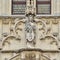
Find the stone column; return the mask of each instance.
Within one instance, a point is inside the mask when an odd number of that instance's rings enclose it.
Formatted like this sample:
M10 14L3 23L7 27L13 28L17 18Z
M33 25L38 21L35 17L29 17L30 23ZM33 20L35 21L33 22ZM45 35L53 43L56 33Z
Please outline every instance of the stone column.
M51 0L51 5L52 3L51 7L52 11L52 15L56 15L57 9L57 0Z
M36 13L36 0L34 0L34 5L35 15Z
M57 0L57 15L60 16L60 0Z
M26 14L29 13L29 9L28 9L30 5L30 0L27 0L26 3Z

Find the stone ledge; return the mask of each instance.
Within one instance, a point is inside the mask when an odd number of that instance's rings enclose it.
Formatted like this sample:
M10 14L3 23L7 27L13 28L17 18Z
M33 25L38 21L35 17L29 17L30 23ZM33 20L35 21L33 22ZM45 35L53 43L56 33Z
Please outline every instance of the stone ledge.
M60 51L58 50L47 50L37 49L33 48L35 49L32 49L28 48L30 49L26 48L21 48L23 49L15 50L1 50L2 53L11 53L11 52L15 53L13 52L17 53L25 51L31 51L42 52L52 52L57 53L55 52L59 53Z

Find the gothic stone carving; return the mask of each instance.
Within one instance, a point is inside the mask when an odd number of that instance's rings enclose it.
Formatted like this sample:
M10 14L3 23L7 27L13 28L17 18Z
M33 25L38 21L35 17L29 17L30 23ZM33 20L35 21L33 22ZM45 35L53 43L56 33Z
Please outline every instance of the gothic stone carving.
M34 59L40 60L39 59L41 58L43 60L55 60L53 59L58 60L60 60L59 57L60 51L59 53L60 41L59 40L60 36L59 38L60 34L60 27L59 29L60 25L60 21L58 20L57 19L58 23L55 23L54 18L48 18L50 19L44 18L36 19L35 17L34 19L30 18L32 16L29 16L30 20L29 22L28 18L24 19L22 19L18 18L18 20L10 18L8 18L5 22L8 20L10 20L6 23L2 23L2 18L0 21L0 29L1 27L0 31L1 35L0 33L0 36L3 36L1 37L0 38L2 41L0 43L1 43L0 47L1 45L1 52L0 50L1 54L0 52L1 58L0 59L3 60L7 59L10 60L8 59L13 60L18 60L23 58L20 58L21 56L20 54L19 56L18 58L18 53L18 51L22 49L23 50L21 51L25 51L25 48L27 50L26 53L28 50L29 49L31 51L30 49L33 49L33 51L35 51L33 54L34 55ZM25 52L23 53L23 56L28 55L29 56L25 57L25 59L29 58L28 59L32 56L32 53L29 53L29 51L27 55ZM31 35L31 39L30 41L30 37L29 38L25 36L27 31L27 33L29 33L29 36L30 34L30 32L34 34ZM36 53L37 51L36 52L35 49L39 51L40 51L41 54L40 55ZM30 28L29 31L29 32L28 31L26 28L26 27ZM28 46L28 48L27 48L27 44L26 44L27 42L29 46L30 44L31 47ZM3 34L2 33L7 33L7 35ZM33 43L31 42L35 42L35 46ZM15 54L13 53L17 53L17 55L13 55ZM55 34L56 32L57 34L58 35ZM29 41L26 40L27 38L28 40ZM13 24L12 22L13 19ZM26 22L28 21L28 23ZM54 20L54 24L53 22ZM19 52L20 53L21 54L21 52ZM41 55L42 53L42 57ZM16 58L15 56L16 56L17 56ZM33 59L32 57L31 59ZM27 26L26 24L27 23ZM32 47L33 45L33 48ZM14 59L11 59L12 58ZM24 54L25 53L25 55Z
M30 14L26 20L25 25L26 36L27 44L32 44L31 43L33 44L31 47L33 46L35 42L34 43L36 32L35 33L36 27L33 21L33 16L31 15ZM29 46L30 45L28 45L28 46Z

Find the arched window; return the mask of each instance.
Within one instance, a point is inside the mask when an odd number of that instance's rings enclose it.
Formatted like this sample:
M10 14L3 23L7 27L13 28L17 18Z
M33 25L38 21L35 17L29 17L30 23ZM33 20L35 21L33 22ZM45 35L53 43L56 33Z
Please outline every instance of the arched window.
M14 15L18 15L26 13L25 12L26 5L26 1L24 0L12 0L12 14Z
M51 0L37 0L36 4L37 2L36 6L36 10L37 14L51 14Z

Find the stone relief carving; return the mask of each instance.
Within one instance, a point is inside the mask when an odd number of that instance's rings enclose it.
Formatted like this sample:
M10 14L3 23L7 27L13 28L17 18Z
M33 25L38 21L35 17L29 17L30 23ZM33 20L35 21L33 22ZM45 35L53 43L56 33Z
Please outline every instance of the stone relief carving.
M22 51L21 53L14 55L16 56L12 56L11 58L8 59L11 60L57 60L57 58L58 54L54 53L46 53L40 52L30 51L26 51L25 53L24 51L24 55ZM22 56L22 54L23 54L23 55Z
M45 39L46 36L51 36L49 37L53 36L54 38L58 38L54 36L57 34L51 35L53 34L49 35L50 34L46 32L51 31L51 27L49 31L48 29L49 29L47 26L46 22L41 19L36 19L35 17L35 20L33 15L27 15L29 16L24 19L20 20L17 20L20 18L16 19L15 18L15 23L13 27L11 28L10 26L11 29L9 30L13 30L11 31L15 33L12 35L15 35L16 39L16 40L20 40L21 42L21 36L23 35L21 35L24 29L25 30L24 34L25 32L25 37L27 41L28 42L26 42L28 47L30 47L30 48L35 46L36 42L36 38L35 40L36 36L36 30L37 30L39 34L38 38L39 36L39 40ZM56 39L57 43L57 47L58 45L58 39ZM6 36L5 37L9 36L9 34ZM50 24L49 22L48 26ZM22 28L22 26L23 26L23 27Z
M12 33L14 32L14 34L9 34L7 33L7 34L2 34L4 38L2 42L3 42L2 45L4 45L4 46L2 46L3 47L2 50L6 50L6 49L3 49L3 48L6 48L4 47L6 44L7 50L10 49L8 47L10 47L10 44L13 47L13 44L11 43L13 40L14 39L16 42L19 42L17 45L19 46L21 41L22 41L21 35L22 36L22 32L24 32L24 36L25 36L26 40L25 40L26 42L25 42L27 44L28 48L32 48L33 47L36 48L35 44L36 44L36 39L35 38L36 38L36 35L37 33L36 33L36 29L38 31L38 37L39 37L39 39L37 39L37 41L41 41L39 43L42 42L41 45L41 47L44 41L44 44L46 43L46 44L48 44L49 47L51 48L51 47L54 48L54 46L56 46L56 49L55 50L57 49L57 52L59 47L58 34L56 34L55 32L57 31L52 31L52 25L53 25L53 28L55 26L57 27L58 26L58 23L56 23L54 22L54 23L52 23L52 20L49 22L49 24L46 24L46 22L43 20L42 19L34 19L34 17L33 16L29 16L28 18L25 19L22 19L22 20L18 20L15 22L16 23L11 26L10 28L10 31L12 31ZM48 55L47 56L43 54L44 56L43 57L42 60L45 59L45 60L49 60L48 58L49 58ZM55 59L57 60L56 58L52 58L50 60L52 59L53 60ZM52 25L50 26L50 22L51 22ZM10 38L12 38L13 37L13 39L11 40ZM19 60L19 58L15 58ZM55 33L53 34L53 32ZM40 49L40 47L38 47ZM45 57L47 57L46 59ZM14 58L13 60L15 60ZM58 29L57 32L58 32ZM8 25L6 24L6 25ZM47 25L49 25L47 26ZM50 32L48 33L48 32ZM28 35L26 36L26 35ZM47 45L46 46L47 47ZM52 45L50 46L50 45ZM36 57L35 58L36 59ZM9 23L10 23L10 22ZM4 23L5 24L5 23ZM12 27L13 26L13 27ZM52 31L52 32L51 32ZM18 33L17 32L18 32ZM20 33L19 33L20 32ZM10 39L10 40L9 40ZM10 41L11 41L11 42ZM15 43L15 42L14 42ZM11 44L12 44L12 45ZM19 44L19 45L18 44ZM50 49L51 50L51 49ZM45 56L45 57L44 57ZM40 57L39 57L40 58Z
M43 20L35 19L36 23L36 26L38 30L39 34L39 39L44 38L47 33L47 29L46 24Z
M27 21L26 21L25 25L26 37L27 40L30 41L34 40L35 36L35 32L34 29L35 31L35 26L32 19L34 17L30 16L29 16Z
M34 29L33 24L34 23L28 22L27 21L26 28L26 38L28 41L32 41L34 38L35 36L34 31L33 27Z
M36 26L35 26L35 23L33 22L34 21L34 18L33 15L30 15L27 18L25 22L25 36L27 41L27 45L29 47L31 46L32 47L34 44L35 43L35 35L36 35L36 31L35 30L36 30ZM31 45L32 45L32 46Z
M12 35L5 37L2 42L2 50L8 50L19 49L18 47L20 44L20 38ZM14 43L15 43L15 44L14 45ZM17 44L17 45L16 46L16 44ZM12 47L13 47L13 48L12 49ZM15 47L17 48L14 48Z
M26 2L30 4L27 4L26 13L26 14L25 18L22 19L14 17L17 19L14 19L14 18L10 20L9 18L5 18L2 22L2 27L3 32L2 30L2 48L0 52L1 52L0 56L2 53L2 60L60 60L60 59L58 59L59 54L60 56L59 52L60 52L58 48L59 45L58 36L60 32L59 29L60 31L59 27L58 29L57 26L60 27L60 26L58 26L60 23L58 23L58 19L57 21L55 17L55 19L53 18L52 17L52 21L49 17L48 20L46 16L44 19L44 16L41 20L41 18L39 19L33 16L36 14L35 4L36 6L35 2L37 1L33 0L34 1L30 0ZM7 26L9 26L8 29L9 28L8 30L7 28ZM6 28L6 29L3 29L4 28ZM27 47L28 45L28 49ZM7 53L9 54L6 54ZM13 54L14 53L16 54ZM4 54L6 55L3 55Z

